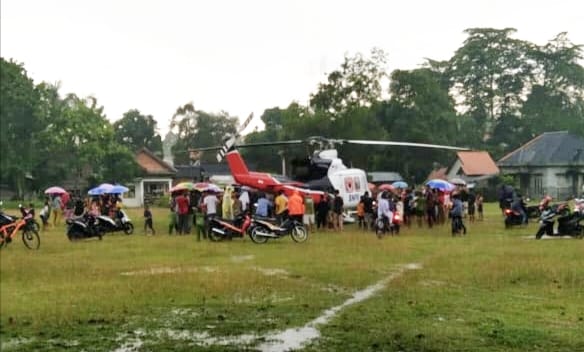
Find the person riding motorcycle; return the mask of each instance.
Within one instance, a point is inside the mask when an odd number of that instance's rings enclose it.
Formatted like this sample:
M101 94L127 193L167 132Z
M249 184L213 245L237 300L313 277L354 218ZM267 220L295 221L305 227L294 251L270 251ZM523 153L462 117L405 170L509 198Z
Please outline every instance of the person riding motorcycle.
M384 191L381 196L379 200L378 209L377 207L378 214L378 218L383 220L385 224L390 224L393 217L393 213L390 208L389 198L390 198L388 191Z
M521 215L522 219L522 224L527 224L528 219L526 211L526 204L523 199L522 195L518 193L515 197L512 204L511 205L511 210Z

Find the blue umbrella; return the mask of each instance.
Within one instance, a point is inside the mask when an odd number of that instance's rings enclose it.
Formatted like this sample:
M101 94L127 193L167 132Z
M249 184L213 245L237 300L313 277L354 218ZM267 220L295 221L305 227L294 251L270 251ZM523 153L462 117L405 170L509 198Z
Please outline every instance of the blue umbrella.
M440 179L433 179L426 182L426 185L430 187L430 188L437 189L443 191L451 191L455 189L455 186L447 181Z
M406 182L402 181L396 181L391 184L396 188L404 189L408 188L408 184Z
M109 193L114 186L115 185L107 184L109 183L104 183L94 188L89 190L88 193L90 195L99 195Z
M109 193L114 194L120 194L128 192L129 190L128 188L122 185L114 185L110 191L109 192Z

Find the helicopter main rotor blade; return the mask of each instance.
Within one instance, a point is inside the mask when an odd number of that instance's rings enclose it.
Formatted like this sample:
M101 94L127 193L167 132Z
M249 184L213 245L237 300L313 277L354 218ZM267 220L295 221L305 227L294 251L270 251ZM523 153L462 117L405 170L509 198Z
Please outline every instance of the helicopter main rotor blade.
M399 146L417 147L430 148L443 149L454 150L469 150L469 148L464 148L452 146L431 144L419 143L406 142L388 141L362 140L343 140L344 143L360 144L371 145L376 145Z

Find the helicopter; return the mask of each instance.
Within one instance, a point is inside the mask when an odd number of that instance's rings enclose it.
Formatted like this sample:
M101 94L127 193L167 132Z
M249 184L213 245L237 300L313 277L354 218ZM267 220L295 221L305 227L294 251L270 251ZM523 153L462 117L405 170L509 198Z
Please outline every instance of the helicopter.
M337 191L343 199L345 208L355 208L369 187L365 170L354 168L348 168L339 157L335 146L345 144L355 144L416 147L445 149L452 150L466 150L468 149L451 146L406 142L367 140L337 139L327 138L318 136L310 137L305 140L294 140L241 144L236 144L240 133L249 123L253 115L250 115L234 136L230 136L225 139L223 146L189 149L191 159L198 160L202 152L212 150L218 150L217 161L221 162L225 157L235 182L241 185L257 189L263 192L275 194L282 190L288 196L297 191L303 196L311 196L316 204L321 201L323 195ZM316 147L311 157L293 163L295 179L290 179L284 176L274 175L267 173L249 171L247 166L237 148L287 145L308 144Z

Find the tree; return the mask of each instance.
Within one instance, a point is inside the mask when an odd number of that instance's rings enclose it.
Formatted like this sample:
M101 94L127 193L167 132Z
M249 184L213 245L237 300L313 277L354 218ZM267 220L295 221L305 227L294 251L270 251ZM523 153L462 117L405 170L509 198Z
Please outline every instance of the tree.
M113 126L115 134L115 140L120 144L125 146L132 151L136 151L143 147L145 147L156 154L162 157L162 140L157 131L157 123L152 115L142 115L139 110L134 109L124 113L122 118L114 123Z
M480 135L480 140L489 141L493 136L497 124L505 118L513 116L519 117L523 99L530 89L529 82L533 69L533 63L528 59L529 43L510 37L517 31L512 28L499 29L485 28L472 28L466 30L468 37L449 62L449 67L446 71L457 99L461 101L458 105L460 109L464 110L466 117L472 119Z
M545 131L556 130L567 130L584 136L584 68L580 63L584 58L582 45L576 45L570 42L566 33L560 33L545 45L533 47L530 55L536 63L533 87L522 109L522 113L526 121L525 126L524 141Z
M221 145L226 136L235 134L237 130L238 118L229 116L225 111L218 114L213 114L202 111L196 110L191 102L177 108L177 112L173 115L170 126L171 130L175 130L178 138L177 142L173 148L173 153L176 164L186 164L190 163L188 149L199 147L217 146ZM203 155L203 160L215 160L215 156L211 153L207 153Z
M11 60L7 62L4 58L0 58L0 170L0 181L14 186L20 198L24 194L26 176L31 174L35 163L36 142L36 136L42 127L37 116L37 107L39 103L39 97L32 80L22 65Z
M327 78L327 82L319 84L318 91L310 96L310 107L316 110L321 110L330 113L333 118L337 115L357 107L367 107L380 100L383 92L382 87L382 81L387 75L385 70L385 66L387 61L387 55L380 49L372 49L370 58L365 58L362 54L358 54L352 57L345 56L345 61L341 64L341 68L330 73Z

